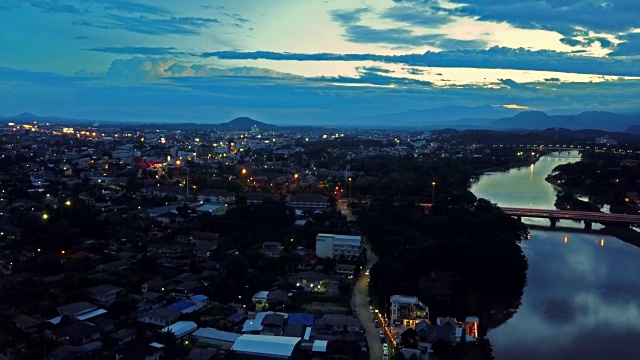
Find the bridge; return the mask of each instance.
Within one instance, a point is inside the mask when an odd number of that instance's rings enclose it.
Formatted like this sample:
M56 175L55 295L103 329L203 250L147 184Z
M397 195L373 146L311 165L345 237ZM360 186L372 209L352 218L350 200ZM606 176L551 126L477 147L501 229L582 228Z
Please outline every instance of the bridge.
M595 212L560 210L553 210L535 209L521 208L501 207L504 213L519 218L525 217L534 218L546 218L550 220L552 227L555 227L558 220L572 220L584 222L586 228L591 228L592 223L629 225L633 224L637 225L640 224L640 215L615 214Z

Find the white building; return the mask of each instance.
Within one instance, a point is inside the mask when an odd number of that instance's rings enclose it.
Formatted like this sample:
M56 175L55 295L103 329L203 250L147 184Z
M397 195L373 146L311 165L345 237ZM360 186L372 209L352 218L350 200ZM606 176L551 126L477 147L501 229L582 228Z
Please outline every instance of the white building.
M360 255L362 248L362 241L361 236L342 235L330 234L318 234L316 238L316 256L323 258L338 258L342 255L347 259L352 259L356 258Z
M396 324L406 326L414 327L417 322L424 319L428 320L429 314L428 307L420 302L418 298L414 296L397 295L393 295L390 297L391 309L391 324Z

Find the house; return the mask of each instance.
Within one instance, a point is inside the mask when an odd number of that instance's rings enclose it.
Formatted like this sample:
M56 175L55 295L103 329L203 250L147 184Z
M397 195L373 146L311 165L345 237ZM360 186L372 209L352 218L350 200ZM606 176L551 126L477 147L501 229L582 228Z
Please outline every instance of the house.
M140 314L137 318L139 322L152 324L164 327L166 327L176 322L181 313L175 310L164 308L158 308Z
M284 306L289 300L287 292L280 290L273 290L268 293L266 297L266 303L270 309L276 309Z
M273 258L279 258L284 248L283 247L279 242L264 242L260 251L260 253L266 257Z
M304 291L315 292L324 292L326 282L328 281L328 277L324 274L319 272L313 271L306 271L290 275L288 280L290 284L294 285L297 287L302 287Z
M134 329L129 328L127 329L123 329L114 333L110 335L110 339L111 339L113 344L119 346L124 344L135 339L136 337L136 330Z
M294 358L299 346L301 339L294 337L245 334L239 337L234 344L231 350L239 359L290 359Z
M277 313L269 311L263 312L256 313L255 318L251 319L247 319L244 323L241 332L244 333L259 334L263 329L262 321L263 321L265 317L271 314L279 314L285 317L285 319L288 318L288 314L284 313Z
M347 316L342 314L325 314L322 318L318 319L315 323L315 327L319 330L329 331L333 333L338 333L342 332L346 330L347 322Z
M298 195L291 196L289 200L289 206L293 208L298 210L309 211L323 211L327 208L328 202L328 198L324 196L317 194L296 194Z
M418 321L429 318L429 312L427 306L420 302L418 298L414 296L397 295L393 295L390 297L391 309L391 318L390 320L392 324L399 324L406 326L414 327Z
M226 190L222 189L206 189L197 193L197 199L200 201L205 201L218 203L227 204L235 202L235 194Z
M230 350L235 342L242 334L239 334L218 330L214 328L200 328L194 332L191 337L196 342L199 347L208 347L225 350Z
M95 325L85 322L74 322L67 326L52 331L55 340L71 345L77 346L100 339L100 331Z
M42 319L39 315L33 316L29 316L22 314L18 314L14 319L15 324L18 328L26 333L30 334L34 334L40 332L41 328L44 323L44 319Z
M286 321L284 315L276 313L270 313L265 316L261 322L262 328L260 332L261 335L274 335L278 336L282 335L283 329Z
M189 321L179 321L177 322L160 330L160 331L164 333L170 332L173 333L177 340L181 340L192 333L198 329L196 323Z
M57 308L60 315L57 317L48 320L48 322L56 325L60 323L64 317L66 317L73 321L75 320L80 321L85 321L103 314L107 313L107 311L87 302L77 302L75 303L71 303Z
M228 208L227 204L221 203L207 203L195 209L197 212L202 214L203 213L207 213L213 215L224 215L226 212Z
M164 289L165 282L160 277L156 277L144 283L141 287L141 289L142 293L146 293L148 291L163 291Z
M244 196L246 197L247 204L252 205L260 204L266 200L269 201L276 201L276 202L280 201L280 198L276 195L270 193L256 192L250 192L252 193L248 193Z
M164 345L153 342L143 339L137 339L127 343L116 351L116 358L119 360L160 360L162 353L162 349Z
M190 236L190 240L195 241L216 241L220 240L220 235L217 233L198 231L191 231Z
M222 356L216 356L220 355L216 349L208 348L202 348L198 349L192 349L186 359L187 360L211 360L215 359L218 360L222 358Z
M117 295L122 289L122 288L106 284L102 285L99 285L95 287L87 289L88 295L91 300L96 303L103 306L108 306L112 304L116 299Z
M194 247L193 253L198 257L204 258L209 257L210 253L216 249L218 248L219 242L217 241L200 240L196 240L196 243Z
M361 236L342 235L332 234L321 234L323 233L317 235L316 240L316 255L321 258L332 258L336 259L340 258L349 259L354 259L358 257L362 250L362 240Z
M138 305L138 309L141 310L146 311L161 307L165 304L166 298L163 294L154 292L144 292L140 298Z

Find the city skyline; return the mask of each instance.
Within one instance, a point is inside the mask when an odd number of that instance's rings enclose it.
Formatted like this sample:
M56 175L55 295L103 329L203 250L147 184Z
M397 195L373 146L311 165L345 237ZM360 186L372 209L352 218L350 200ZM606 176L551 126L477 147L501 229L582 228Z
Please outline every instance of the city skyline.
M453 105L567 112L597 110L627 112L640 110L637 97L640 75L640 29L634 26L640 10L631 0L608 1L574 0L564 2L523 0L482 2L477 0L275 1L230 2L198 0L176 3L168 0L148 1L11 0L0 5L0 19L5 23L0 65L0 116L28 112L45 115L102 120L141 120L222 122L241 115L277 124L301 124L335 123L344 119Z

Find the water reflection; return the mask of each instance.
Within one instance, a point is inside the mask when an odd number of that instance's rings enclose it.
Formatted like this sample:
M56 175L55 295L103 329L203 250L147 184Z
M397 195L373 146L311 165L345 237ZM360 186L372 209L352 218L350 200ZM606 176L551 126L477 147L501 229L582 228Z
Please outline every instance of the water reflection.
M595 359L603 357L615 359L640 359L640 290L640 283L637 279L639 249L612 237L585 233L530 230L530 241L524 241L521 245L529 263L527 282L522 299L522 304L514 316L501 326L490 331L489 336L493 344L495 359L537 359ZM470 189L475 195L507 207L527 207L541 209L554 209L555 188L544 180L558 164L579 161L574 151L568 158L562 155L545 156L533 167L483 175ZM524 219L527 224L549 226L549 221L545 219ZM558 227L583 227L579 222L563 220L558 223Z
M610 237L601 237L589 234L574 234L562 236L562 246L558 247L558 232L532 230L532 240L522 244L530 265L522 304L513 318L503 325L489 333L497 359L576 359L580 357L590 359L613 355L617 359L640 359L640 346L630 340L640 338L640 284L637 280L637 260L640 255L640 249ZM605 241L613 246L603 248Z

